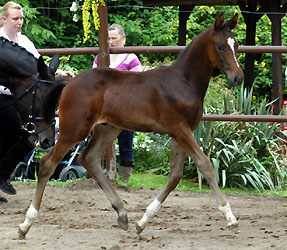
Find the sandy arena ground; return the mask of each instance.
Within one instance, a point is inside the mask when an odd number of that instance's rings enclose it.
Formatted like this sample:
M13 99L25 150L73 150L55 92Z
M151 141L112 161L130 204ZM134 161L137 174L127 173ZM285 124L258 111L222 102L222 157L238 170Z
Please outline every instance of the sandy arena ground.
M188 191L178 191L171 193L159 212L139 237L135 232L135 222L140 219L146 208L153 200L159 190L137 189L139 190L116 188L125 203L129 218L129 230L126 232L117 227L117 215L102 191L94 185L92 179L70 184L64 187L57 187L47 186L40 212L40 216L33 225L25 240L18 240L17 235L18 224L23 221L26 211L30 204L35 188L30 185L16 184L17 196L8 196L9 202L5 204L0 204L0 249L23 250L59 249L63 250L78 249L90 250L98 249L121 250L137 250L179 249L183 250L188 249L200 250L215 249L221 250L230 249L256 249L260 250L271 249L287 249L287 197L280 198L245 195L226 195L235 215L238 219L240 224L240 233L235 233L226 228L226 222L224 216L218 211L215 200L209 193L200 194Z

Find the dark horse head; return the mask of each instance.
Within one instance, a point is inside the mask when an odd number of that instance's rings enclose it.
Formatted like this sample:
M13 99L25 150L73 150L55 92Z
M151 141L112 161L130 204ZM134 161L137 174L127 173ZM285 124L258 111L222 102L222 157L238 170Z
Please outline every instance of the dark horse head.
M0 40L0 83L10 89L12 93L15 106L21 118L22 128L32 135L37 135L38 140L42 148L46 148L51 147L54 143L55 130L54 123L55 112L61 92L64 86L63 81L55 79L55 73L59 65L59 56L57 55L52 58L49 67L45 64L42 57L37 60L34 56L23 48L1 37ZM31 136L30 139L35 138L35 136Z
M243 80L244 75L237 59L238 44L235 40L231 31L235 28L238 22L238 14L235 14L229 21L225 23L223 14L220 14L217 18L212 29L213 30L211 38L212 42L208 44L209 48L208 49L209 57L213 65L220 69L223 73L227 76L228 82L231 86L236 86L240 85Z

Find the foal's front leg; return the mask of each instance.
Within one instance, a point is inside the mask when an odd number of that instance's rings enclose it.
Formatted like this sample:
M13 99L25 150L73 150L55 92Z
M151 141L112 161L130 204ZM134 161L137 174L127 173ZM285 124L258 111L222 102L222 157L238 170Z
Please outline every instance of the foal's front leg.
M33 222L37 219L42 199L45 188L47 182L54 172L57 165L59 161L63 158L65 154L68 150L63 150L61 155L59 154L55 157L53 159L55 148L52 148L54 149L40 159L40 165L38 175L38 180L37 185L32 202L29 208L26 213L25 221L21 224L19 225L18 232L19 238L21 239L25 238L26 235L29 231Z
M182 177L183 173L183 167L186 154L181 146L173 139L171 141L170 165L170 172L168 176L168 182L166 186L164 188L149 206L147 207L146 211L141 220L136 223L136 230L139 235L142 231L143 231L147 224L151 219L159 210L161 206L161 205L165 200L169 194L169 193L175 189Z
M231 228L238 228L238 223L236 219L231 210L231 208L228 202L224 197L220 189L216 180L215 173L210 161L206 155L202 151L195 140L191 132L183 135L179 138L184 146L185 145L191 158L192 158L199 170L207 181L212 190L215 195L219 210L224 214L228 222L227 226Z

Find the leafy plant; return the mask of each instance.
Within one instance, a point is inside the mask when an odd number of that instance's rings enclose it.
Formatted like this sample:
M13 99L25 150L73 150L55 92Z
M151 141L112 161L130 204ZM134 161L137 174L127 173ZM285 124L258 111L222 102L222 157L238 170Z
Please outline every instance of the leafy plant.
M170 138L166 135L146 133L137 132L134 139L135 163L135 169L139 172L151 172L159 174L167 174L169 170L169 158L170 148L169 150L170 142Z
M285 177L287 172L283 164L278 164L278 161L274 161L277 157L280 146L283 142L279 136L276 136L276 132L279 127L277 124L272 124L261 122L213 122L205 121L200 123L194 134L198 142L205 154L209 156L214 166L217 180L222 186L240 187L251 186L259 190L263 190L266 188L274 190L287 184ZM223 106L223 113L231 114L257 114L264 115L271 114L271 104L263 100L259 105L252 105L253 97L252 99L253 89L249 93L242 87L237 93L236 99L235 103L233 98L225 96Z

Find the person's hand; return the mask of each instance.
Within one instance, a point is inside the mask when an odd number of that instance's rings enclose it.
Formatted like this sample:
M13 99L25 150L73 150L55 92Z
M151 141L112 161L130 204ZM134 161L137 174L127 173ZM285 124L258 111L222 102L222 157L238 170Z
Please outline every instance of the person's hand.
M73 72L69 71L65 71L58 69L56 72L57 76L62 77L69 77L74 78L75 76L75 74Z

